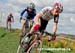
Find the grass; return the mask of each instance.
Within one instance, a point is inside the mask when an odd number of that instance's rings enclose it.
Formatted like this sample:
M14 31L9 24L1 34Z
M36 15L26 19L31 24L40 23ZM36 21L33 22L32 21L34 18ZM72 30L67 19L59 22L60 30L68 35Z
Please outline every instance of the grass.
M0 29L0 53L16 53L17 48L18 44L18 42L19 38L18 33L14 32L9 32L5 30L7 29L1 28Z
M0 28L0 53L16 53L19 42L19 34L20 30L17 29L12 31L12 32L7 31L5 28ZM56 50L51 51L47 51L43 50L42 53L75 53L75 50L73 50L67 51L69 50L64 51L60 50L56 51ZM43 46L43 48L51 48L52 46L51 45L49 46L46 45L44 41ZM60 43L60 41L56 42L59 44L57 48L61 48ZM54 45L55 41L54 43L50 42ZM73 43L72 45L74 45ZM61 43L61 45L62 45L62 44Z

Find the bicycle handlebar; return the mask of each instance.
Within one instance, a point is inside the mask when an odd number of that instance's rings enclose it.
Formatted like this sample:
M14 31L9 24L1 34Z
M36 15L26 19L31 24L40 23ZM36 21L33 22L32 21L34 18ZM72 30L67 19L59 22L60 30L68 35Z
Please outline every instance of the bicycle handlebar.
M46 31L43 32L46 33L48 35L52 35L52 34Z
M52 34L46 31L43 31L43 35L44 33L51 36L52 36ZM36 34L39 35L41 33L39 32L35 32L32 34Z

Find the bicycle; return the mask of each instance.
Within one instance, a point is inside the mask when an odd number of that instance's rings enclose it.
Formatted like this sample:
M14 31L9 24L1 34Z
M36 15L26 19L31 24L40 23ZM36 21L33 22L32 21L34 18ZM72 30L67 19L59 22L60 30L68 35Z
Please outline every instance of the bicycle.
M29 44L30 43L29 46L26 43L24 43L25 42L25 38L26 36L22 39L21 43L22 43L22 47L19 46L18 50L17 50L17 53L25 53L26 52L26 53L41 53L43 51L41 49L42 48L42 41L38 38L38 35L40 35L40 33L38 32L33 33L34 37L31 37ZM52 35L50 33L47 32L43 32L46 33L47 35ZM25 49L24 46L25 46ZM27 50L27 51L24 51ZM26 49L26 48L28 48ZM26 47L27 46L27 47Z

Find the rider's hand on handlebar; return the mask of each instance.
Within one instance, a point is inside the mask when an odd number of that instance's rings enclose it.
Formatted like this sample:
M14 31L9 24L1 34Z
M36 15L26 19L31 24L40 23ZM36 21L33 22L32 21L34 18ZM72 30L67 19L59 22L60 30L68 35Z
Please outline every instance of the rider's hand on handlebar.
M50 36L52 37L48 39L48 41L52 41L56 39L56 34L54 33Z

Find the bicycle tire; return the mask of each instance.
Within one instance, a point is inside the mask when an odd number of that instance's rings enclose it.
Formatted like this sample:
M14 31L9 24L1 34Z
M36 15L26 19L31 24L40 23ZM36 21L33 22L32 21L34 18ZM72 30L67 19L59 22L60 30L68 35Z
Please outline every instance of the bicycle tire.
M41 48L42 48L42 43L40 42L34 42L30 47L28 51L26 52L33 53L41 53L42 51L38 49Z
M20 47L22 46L19 45L17 51L17 53L24 53L24 49Z

